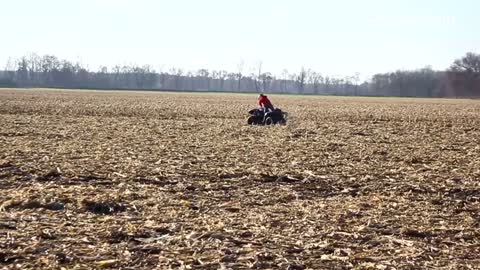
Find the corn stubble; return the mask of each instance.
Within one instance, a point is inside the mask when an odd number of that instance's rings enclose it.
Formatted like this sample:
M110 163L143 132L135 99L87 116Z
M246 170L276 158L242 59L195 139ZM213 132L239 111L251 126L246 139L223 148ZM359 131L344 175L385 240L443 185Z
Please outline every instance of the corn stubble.
M11 269L43 268L204 269L410 269L415 268L480 269L480 102L468 100L272 96L272 101L291 115L287 126L262 127L246 125L246 113L255 103L255 95L150 93L130 92L30 91L0 90L0 268Z

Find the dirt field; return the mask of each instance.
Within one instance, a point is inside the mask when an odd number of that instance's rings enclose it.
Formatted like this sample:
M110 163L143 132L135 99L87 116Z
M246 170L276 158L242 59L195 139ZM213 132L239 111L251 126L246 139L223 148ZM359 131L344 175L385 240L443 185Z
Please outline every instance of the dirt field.
M0 90L0 268L28 268L219 269L480 269L480 101L466 100L270 96L274 104L289 112L290 117L287 126L262 127L246 125L246 112L256 105L256 95L146 93L127 92Z

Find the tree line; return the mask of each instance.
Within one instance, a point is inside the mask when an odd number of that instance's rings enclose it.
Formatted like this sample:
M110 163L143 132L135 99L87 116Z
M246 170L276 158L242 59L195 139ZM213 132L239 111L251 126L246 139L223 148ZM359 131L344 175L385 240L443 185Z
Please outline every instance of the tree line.
M280 74L274 74L263 71L261 61L248 72L244 71L243 64L239 64L235 71L201 69L196 71L186 71L180 68L172 68L167 71L156 71L151 65L118 65L111 67L103 66L94 71L80 63L61 59L51 55L40 56L36 54L32 54L13 60L9 60L0 74L0 87L31 87L89 89L126 89L149 90L198 91L246 92L340 95L383 96L453 97L480 97L480 54L468 53L463 57L454 61L449 69L442 71L436 71L429 67L413 70L399 70L395 72L376 74L369 80L361 82L359 73L346 77L327 76L313 70L303 68L294 74L285 70Z

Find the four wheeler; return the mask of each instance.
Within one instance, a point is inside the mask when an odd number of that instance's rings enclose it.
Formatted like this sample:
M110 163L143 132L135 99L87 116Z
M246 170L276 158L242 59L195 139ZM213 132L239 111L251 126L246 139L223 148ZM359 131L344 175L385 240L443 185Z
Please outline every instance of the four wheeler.
M278 108L277 108L272 111L270 111L265 114L263 109L253 109L249 111L250 116L248 118L247 123L250 125L272 125L276 124L285 125L286 123L288 114L280 109Z

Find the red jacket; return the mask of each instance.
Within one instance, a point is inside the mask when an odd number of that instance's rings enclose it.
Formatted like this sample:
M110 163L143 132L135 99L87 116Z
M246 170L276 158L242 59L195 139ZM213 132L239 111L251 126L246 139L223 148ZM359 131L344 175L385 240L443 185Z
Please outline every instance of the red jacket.
M271 103L267 96L261 96L258 98L258 102L259 106L264 107L264 105L266 105L271 104Z

